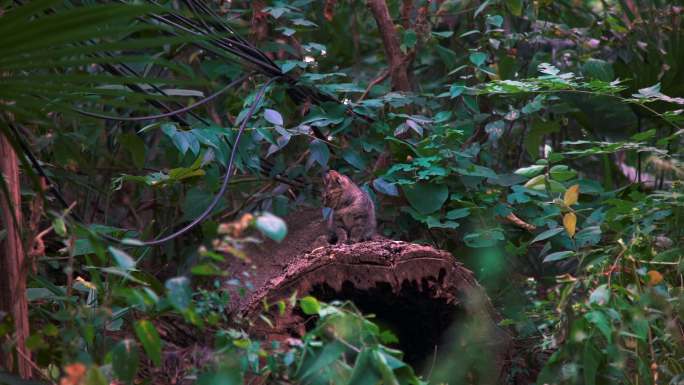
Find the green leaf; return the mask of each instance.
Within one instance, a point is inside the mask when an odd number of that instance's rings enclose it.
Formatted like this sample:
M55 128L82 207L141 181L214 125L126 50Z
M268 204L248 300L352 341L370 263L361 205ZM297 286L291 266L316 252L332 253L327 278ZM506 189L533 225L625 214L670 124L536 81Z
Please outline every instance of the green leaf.
M509 6L511 10L512 13L518 16L521 16L522 10L522 0L506 0L506 2Z
M396 377L394 372L387 363L385 356L381 354L377 351L372 351L372 356L375 356L375 362L379 369L383 380L383 384L388 385L399 385L399 382Z
M382 382L382 378L373 367L375 365L370 363L371 350L363 349L357 356L351 376L349 380L348 384L361 385L374 385Z
M451 99L453 99L457 97L463 93L466 88L464 84L464 82L455 82L450 88L450 95Z
M381 178L373 180L373 186L377 191L388 195L395 196L399 196L397 187L393 184L388 182Z
M464 104L474 112L477 113L481 112L480 111L477 101L472 97L464 94L463 98Z
M438 53L442 59L446 67L450 70L454 67L457 57L456 53L453 51L449 49L445 48L440 45L437 45L437 49Z
M257 218L256 223L257 228L270 238L277 242L281 242L287 234L287 227L285 223L281 218L270 213L265 213Z
M544 166L537 165L533 165L528 167L518 169L515 173L515 174L523 176L529 178L531 178L537 175L542 172L545 168Z
M135 268L135 261L126 253L120 250L110 246L108 249L110 253L114 259L117 265L123 270L127 271L131 269Z
M458 219L466 217L470 215L471 209L472 208L462 208L464 209L460 209L449 211L446 215L448 219Z
M96 365L92 365L88 371L85 380L84 385L107 385L109 384L105 379L100 369Z
M598 287L594 290L590 296L590 303L595 303L599 305L603 305L603 304L607 303L610 297L610 289L607 284L603 284Z
M453 35L453 31L430 31L431 34L437 36L444 38L447 38Z
M203 187L199 188L194 188L189 190L186 196L186 201L183 207L185 214L182 219L183 221L194 220L198 218L208 209L215 199L216 197L212 195L208 188ZM225 203L225 200L221 199L211 212L210 216L219 212L223 207ZM203 170L195 170L198 171L202 171L200 175L204 174Z
M185 312L191 304L191 290L189 286L189 280L185 277L176 277L166 281L165 286L168 291L168 299L176 309L181 312Z
M65 237L67 232L66 227L64 220L60 217L55 217L52 221L55 232L60 236Z
M533 239L532 243L538 242L547 239L560 233L566 230L562 227L558 227L560 228L556 228L548 230L538 235Z
M563 165L558 165L551 168L550 173L551 177L557 180L562 181L566 181L576 176L578 172L574 170L569 170L567 166Z
M283 125L283 119L280 113L274 110L268 109L266 109L264 113L264 118L269 122L275 125Z
M479 52L475 52L470 55L470 59L472 63L473 63L478 67L480 67L486 60L487 56L485 53Z
M490 0L487 0L479 7L478 8L474 14L473 17L476 17L479 13L483 11L488 4L489 4Z
M491 141L496 141L503 135L505 128L505 123L502 119L497 121L488 123L485 127L485 132L489 134Z
M305 297L300 300L300 305L302 309L303 312L307 315L314 315L319 313L319 304L316 298L309 296Z
M525 142L526 148L532 159L537 159L541 153L539 149L541 144L542 139L540 134L535 132L529 132L525 137Z
M139 366L139 357L138 346L133 340L127 339L117 344L113 350L112 360L115 375L120 381L131 382L136 378Z
M329 149L325 143L319 140L315 139L310 143L309 148L311 153L314 158L321 166L325 167L328 163L330 155Z
M363 170L365 164L365 160L355 151L348 147L342 150L342 158L359 170Z
M585 384L588 385L596 385L596 379L600 364L602 360L603 356L601 352L597 349L592 342L591 336L584 344L584 353L583 357L584 371L583 369L584 374Z
M184 134L183 132L176 132L172 137L172 141L176 147L182 154L186 153L189 147L189 144L188 139Z
M446 202L449 194L448 187L444 184L419 182L411 185L403 185L402 187L407 198L412 207L422 214L426 215L436 211Z
M631 137L632 140L640 141L648 138L656 134L656 129L652 129L648 131L643 133L637 134Z
M561 251L563 252L558 252L550 254L544 258L543 263L549 262L564 259L574 254L574 252L570 251Z
M612 66L604 60L589 58L582 67L581 73L585 75L588 75L592 78L607 82L614 81L614 72Z
M177 131L176 125L168 123L166 123L161 125L161 129L163 133L167 135L168 137L173 138L175 135Z
M530 127L530 133L538 133L547 134L559 132L561 128L559 124L553 121L542 121L538 119L533 121Z
M317 26L316 24L312 22L302 18L298 18L300 19L293 19L292 21L294 25L309 26Z
M417 35L415 31L411 29L407 31L406 31L404 35L403 41L406 46L410 48L413 48L417 40Z
M486 18L486 22L488 23L496 26L500 28L503 23L503 17L498 15L494 15Z
M545 175L539 175L529 180L524 186L524 188L529 190L533 190L538 186L544 186L545 184Z
M341 357L346 350L346 346L340 340L336 340L329 344L328 344L315 356L313 360L306 361L307 365L306 367L302 366L298 368L298 372L304 372L301 374L296 374L294 381L297 383L331 365ZM311 314L317 314L316 312Z
M156 366L160 366L162 355L161 343L158 332L154 325L145 319L135 323L135 331L147 354Z
M127 135L123 135L118 137L119 143L131 153L134 163L138 169L138 170L142 170L146 162L147 154L145 146L141 139L137 135L133 134L129 134Z

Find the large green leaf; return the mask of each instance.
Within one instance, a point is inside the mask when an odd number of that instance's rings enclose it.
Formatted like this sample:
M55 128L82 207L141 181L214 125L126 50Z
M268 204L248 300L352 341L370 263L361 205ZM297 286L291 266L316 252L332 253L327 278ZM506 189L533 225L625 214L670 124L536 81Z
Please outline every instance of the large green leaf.
M126 339L115 346L113 350L113 364L115 375L121 380L127 382L132 382L136 377L139 366L139 353L137 344L132 340Z
M160 366L162 355L161 343L158 332L153 324L146 320L140 320L142 321L136 322L135 331L147 354L156 366Z
M131 153L134 163L138 169L138 170L142 170L145 164L147 158L147 154L145 146L140 137L134 134L129 134L127 135L123 135L118 137L119 143Z
M166 281L165 286L169 292L168 293L168 299L179 311L184 312L187 310L191 303L191 291L188 279L184 277L176 277Z
M448 197L449 193L448 187L444 184L429 183L423 182L419 182L409 185L403 185L403 190L411 205L415 209L421 214L426 215L436 211L445 203Z

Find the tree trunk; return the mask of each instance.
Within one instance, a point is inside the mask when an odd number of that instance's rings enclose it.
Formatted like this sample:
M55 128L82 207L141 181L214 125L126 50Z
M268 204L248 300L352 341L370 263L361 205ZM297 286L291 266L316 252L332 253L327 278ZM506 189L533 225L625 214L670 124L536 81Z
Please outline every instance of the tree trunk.
M231 272L234 277L242 277L244 272L250 273L250 278L241 278L252 283L256 289L244 298L235 295L231 312L234 316L240 314L251 326L248 332L267 342L277 341L283 342L290 338L303 336L314 325L298 306L292 309L288 300L296 291L298 299L311 295L324 302L351 300L365 314L376 314L375 320L391 328L399 339L398 348L404 351L404 360L417 370L427 373L436 354L438 365L442 359L467 364L466 372L486 373L486 380L479 383L500 383L510 357L511 338L505 328L498 326L502 319L492 306L484 291L474 279L473 274L446 252L422 245L393 241L377 236L372 241L349 245L328 245L325 240L327 231L320 209L306 209L284 217L288 227L288 234L281 244L269 241L246 250L247 261L232 258L224 269ZM283 300L287 305L284 315L264 311L263 304L266 297L271 304ZM451 371L439 381L453 383L460 376ZM262 315L268 318L274 326L270 326L262 319ZM251 269L252 264L257 266L255 271Z
M413 0L402 0L401 13L401 19L402 27L406 30L410 29L411 27L411 16L413 5Z
M5 135L0 135L0 173L4 175L9 191L9 197L0 196L0 230L6 230L6 237L0 244L0 313L7 313L13 318L15 329L12 337L18 351L18 361L19 375L24 378L31 378L31 366L24 357L30 357L30 352L26 349L24 342L29 333L27 310L26 282L27 270L20 231L22 227L20 185L19 177L18 158ZM5 354L0 348L0 364L12 372L17 363L14 361L13 350Z
M400 42L394 28L394 24L389 13L385 0L369 0L368 2L377 24L384 45L388 63L388 68L392 73L392 78L394 85L394 90L407 92L411 90L406 70L403 61L403 54L400 48Z
M394 24L389 13L385 0L369 0L368 3L375 19L384 45L388 63L388 69L391 73L391 77L393 82L393 90L407 92L411 91L411 89L403 59L403 54L400 48L400 42L394 28ZM385 147L387 151L378 157L374 170L385 169L391 167L391 160L393 155L388 143ZM402 14L404 7L402 6Z

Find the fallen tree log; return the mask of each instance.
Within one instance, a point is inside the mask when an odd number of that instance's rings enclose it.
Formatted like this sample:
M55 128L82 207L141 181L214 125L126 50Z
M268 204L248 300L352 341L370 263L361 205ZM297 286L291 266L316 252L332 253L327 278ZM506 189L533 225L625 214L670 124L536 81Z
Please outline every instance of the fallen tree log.
M449 359L467 362L485 362L467 369L478 373L468 375L487 379L485 383L502 382L506 364L510 356L511 336L499 325L501 318L491 305L484 291L474 279L473 274L446 252L423 245L394 241L380 237L368 242L350 245L321 245L326 229L320 210L304 210L285 217L289 233L283 243L266 242L263 247L248 249L247 254L259 275L251 277L255 292L238 302L232 312L250 323L249 332L261 340L283 342L292 337L300 337L314 326L315 321L301 311L298 306L292 309L288 300L296 292L298 297L312 296L321 301L350 300L365 314L375 314L374 322L392 331L400 341L395 347L405 351L405 360L417 369L432 364L435 356L441 351L449 354ZM284 315L264 311L264 298L272 304L283 300L287 305ZM260 316L266 316L274 327L265 322ZM466 356L480 355L475 361ZM469 348L461 348L467 343Z

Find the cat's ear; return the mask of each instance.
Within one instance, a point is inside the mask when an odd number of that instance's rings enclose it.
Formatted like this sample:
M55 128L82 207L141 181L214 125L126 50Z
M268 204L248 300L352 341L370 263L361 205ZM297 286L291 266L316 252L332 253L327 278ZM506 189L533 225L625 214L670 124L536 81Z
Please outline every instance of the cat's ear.
M333 170L329 173L330 178L334 181L334 182L339 183L340 179L340 175L337 171Z
M180 355L181 359L184 359L194 354L194 353L196 349L197 345L196 343L184 349L183 348L180 352Z
M323 172L321 173L324 183L327 185L329 183L330 179L330 177L328 173L327 172Z

